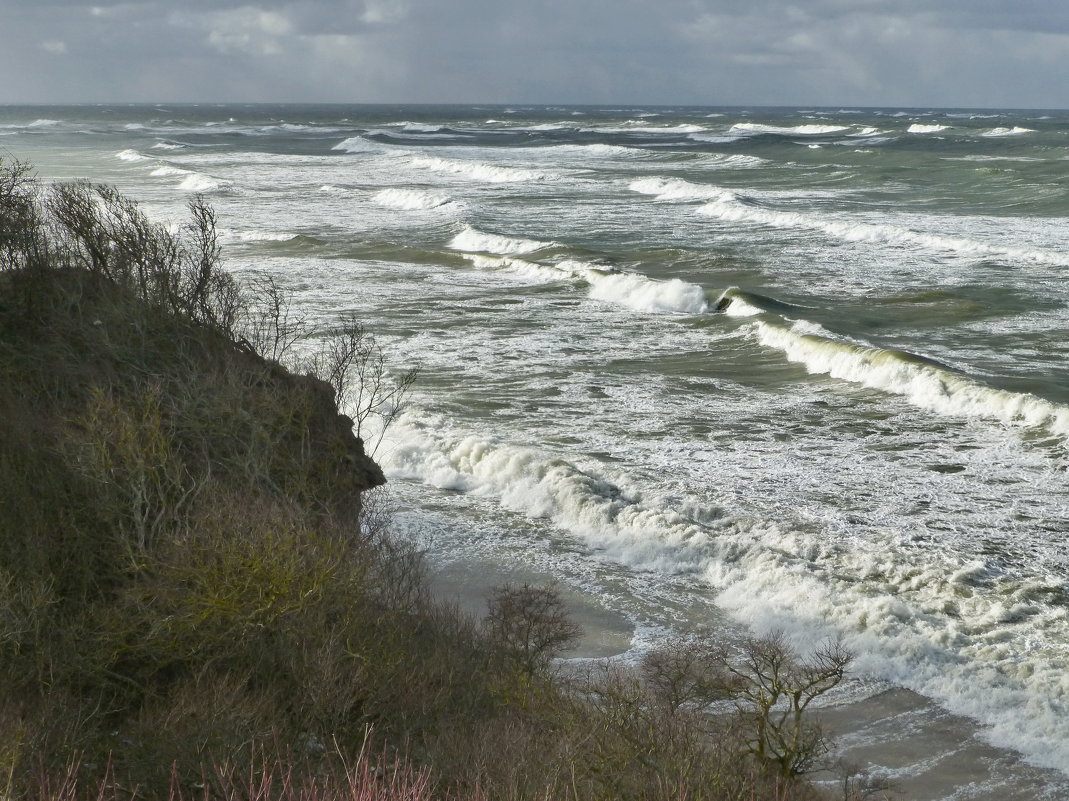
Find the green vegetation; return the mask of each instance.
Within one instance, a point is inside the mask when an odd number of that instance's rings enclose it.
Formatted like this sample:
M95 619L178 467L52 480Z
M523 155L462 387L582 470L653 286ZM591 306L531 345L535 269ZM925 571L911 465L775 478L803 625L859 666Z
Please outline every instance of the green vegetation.
M780 641L760 641L740 663L727 653L688 641L649 657L638 671L602 666L579 678L554 675L551 662L578 634L552 588L502 587L494 592L486 621L475 621L427 597L418 553L388 536L384 478L353 429L395 415L415 373L392 376L372 337L351 319L320 341L318 353L295 366L295 343L311 332L287 310L284 293L269 282L240 288L220 267L213 211L197 198L190 203L190 223L175 232L158 225L110 188L80 183L43 188L23 164L0 164L0 798L390 799L804 799L818 796L797 777L821 751L823 742L801 714L809 700L840 680L849 657L833 648L809 662L798 661ZM358 419L338 414L339 395ZM780 716L784 692L793 706Z

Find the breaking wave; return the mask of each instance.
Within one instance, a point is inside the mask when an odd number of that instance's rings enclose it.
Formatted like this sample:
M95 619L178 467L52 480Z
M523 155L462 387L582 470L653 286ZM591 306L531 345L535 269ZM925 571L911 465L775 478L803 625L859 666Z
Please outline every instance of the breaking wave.
M454 250L502 255L524 254L551 247L554 243L526 239L509 237L480 231L470 226L466 226L463 231L456 235L448 246Z
M440 193L411 189L389 188L377 193L373 199L377 204L387 207L403 210L428 210L440 207L451 202L451 198L447 195Z
M783 351L789 361L803 364L809 373L826 375L904 397L913 405L947 415L974 418L994 419L1006 423L1047 429L1058 436L1069 435L1069 406L1056 404L1034 395L996 389L932 361L899 350L868 347L840 341L812 333L801 323L790 328L758 321L754 326L759 344Z
M553 180L556 176L551 173L515 167L432 157L415 157L410 163L414 168L461 177L465 179L493 183L524 182L537 182Z

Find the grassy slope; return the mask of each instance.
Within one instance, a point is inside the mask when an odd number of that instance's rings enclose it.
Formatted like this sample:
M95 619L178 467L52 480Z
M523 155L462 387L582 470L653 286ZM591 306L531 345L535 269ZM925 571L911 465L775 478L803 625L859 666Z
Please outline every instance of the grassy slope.
M194 227L177 240L107 188L78 185L43 191L19 165L0 165L0 798L41 796L40 774L59 776L76 760L88 794L110 769L113 784L152 798L199 785L210 766L248 764L265 749L307 779L335 755L357 753L370 742L416 762L421 792L477 798L804 798L810 790L740 755L746 748L731 726L673 701L653 682L613 671L568 689L550 672L548 656L574 633L551 592L500 594L489 621L479 624L427 598L416 553L390 538L360 498L385 479L336 407L331 385L288 371L250 344L240 319L264 321L218 267L211 211L193 203ZM672 662L672 697L693 684L690 663ZM257 797L289 798L280 788Z

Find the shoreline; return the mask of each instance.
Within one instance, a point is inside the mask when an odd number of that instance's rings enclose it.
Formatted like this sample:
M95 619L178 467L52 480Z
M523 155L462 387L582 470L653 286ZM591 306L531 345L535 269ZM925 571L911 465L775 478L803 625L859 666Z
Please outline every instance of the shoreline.
M835 747L830 759L890 780L892 792L888 797L906 801L1055 801L1069 797L1069 777L1057 770L1029 765L1019 753L992 745L983 740L983 727L975 720L944 710L933 701L907 688L855 675L815 707L818 720L831 732ZM479 618L485 614L489 589L505 583L545 583L554 579L550 574L520 566L508 569L488 560L428 564L427 583L433 596ZM558 586L573 618L583 629L582 639L563 660L585 661L618 658L635 648L636 626L623 615L606 607L595 598L565 585ZM811 774L812 783L834 790L838 780L831 770Z

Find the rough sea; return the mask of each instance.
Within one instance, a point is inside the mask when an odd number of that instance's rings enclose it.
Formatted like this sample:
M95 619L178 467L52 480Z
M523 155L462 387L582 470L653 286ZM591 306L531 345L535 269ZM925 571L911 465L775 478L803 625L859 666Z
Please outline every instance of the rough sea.
M29 161L46 181L85 178L116 185L161 223L180 224L190 195L203 192L217 210L227 266L242 280L267 272L291 293L297 311L324 327L353 311L379 338L392 366L422 368L410 405L378 445L401 528L457 586L554 578L590 621L621 631L627 659L678 631L709 625L726 637L783 628L801 647L838 636L857 654L854 679L827 704L851 710L843 744L875 766L933 798L1069 798L1069 112L876 109L160 105L156 106L0 107L0 157ZM957 769L962 775L946 792L932 788ZM863 715L897 697L869 723Z

